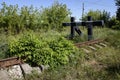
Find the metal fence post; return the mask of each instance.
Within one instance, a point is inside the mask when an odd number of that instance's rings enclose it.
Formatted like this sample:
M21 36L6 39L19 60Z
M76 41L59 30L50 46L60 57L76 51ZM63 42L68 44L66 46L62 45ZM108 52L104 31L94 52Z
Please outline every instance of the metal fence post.
M71 28L70 39L74 39L73 38L75 34L74 25L71 24ZM75 22L75 17L71 17L71 23L74 22Z
M87 24L88 32L88 41L92 40L93 36L92 38L93 33L92 29L93 27L91 23L89 23ZM88 16L88 21L92 21L92 17L90 16Z

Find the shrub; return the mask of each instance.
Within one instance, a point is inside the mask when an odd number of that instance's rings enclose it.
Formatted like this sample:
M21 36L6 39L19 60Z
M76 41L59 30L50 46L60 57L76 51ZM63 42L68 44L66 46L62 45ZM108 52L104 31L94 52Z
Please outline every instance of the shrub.
M51 39L50 40L43 37L38 38L38 37L33 34L28 33L26 34L25 34L17 40L14 40L10 41L7 53L8 54L11 56L15 56L24 57L26 58L24 60L32 65L48 65L52 68L57 67L57 66L67 64L69 61L69 55L75 53L76 49L73 44L69 41L62 37L61 36L57 38Z
M120 30L120 21L116 20L115 22L117 23L113 26L112 25L112 29Z
M114 17L112 17L109 22L109 27L113 29L120 30L120 21L119 21Z

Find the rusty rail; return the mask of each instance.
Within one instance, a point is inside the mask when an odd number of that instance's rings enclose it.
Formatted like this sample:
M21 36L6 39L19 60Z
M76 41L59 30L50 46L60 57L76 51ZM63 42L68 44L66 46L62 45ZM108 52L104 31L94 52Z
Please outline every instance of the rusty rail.
M102 39L95 39L97 40L93 40L84 42L79 43L75 43L75 46L79 47L91 45L99 43L105 41Z
M24 62L18 57L10 57L12 58L8 58L0 60L0 68L4 68L7 67L18 64L22 64Z

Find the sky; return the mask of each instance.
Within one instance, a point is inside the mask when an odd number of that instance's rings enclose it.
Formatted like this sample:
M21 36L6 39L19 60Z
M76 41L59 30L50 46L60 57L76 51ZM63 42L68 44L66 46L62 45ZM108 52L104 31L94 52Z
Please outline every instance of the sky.
M90 10L103 10L101 11L105 10L109 12L110 12L111 16L115 15L117 8L115 5L115 1L113 0L58 0L59 3L66 4L68 9L70 9L70 10L72 13L71 17L72 16L77 18L75 19L80 19L82 16L82 8L84 2L84 14L88 12ZM1 7L1 3L5 2L7 5L13 5L18 4L20 8L21 7L25 5L26 6L34 5L32 6L39 8L42 7L40 6L47 7L51 6L54 2L56 0L0 0L0 9Z

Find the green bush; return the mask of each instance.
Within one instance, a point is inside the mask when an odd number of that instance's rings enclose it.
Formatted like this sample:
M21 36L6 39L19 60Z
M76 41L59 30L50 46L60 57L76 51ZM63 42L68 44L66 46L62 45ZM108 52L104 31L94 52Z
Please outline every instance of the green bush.
M113 16L109 21L109 27L113 29L120 30L120 21L117 20L116 17Z
M13 56L25 57L25 59L24 60L32 65L49 65L51 68L66 64L69 62L69 55L75 53L76 49L72 43L64 38L60 36L60 37L52 39L47 39L43 37L38 38L38 37L31 33L32 34L29 33L25 34L17 40L14 40L10 41L7 53L8 55Z

